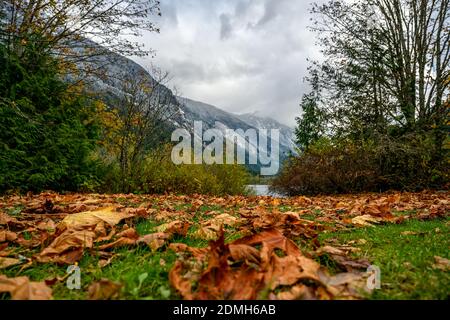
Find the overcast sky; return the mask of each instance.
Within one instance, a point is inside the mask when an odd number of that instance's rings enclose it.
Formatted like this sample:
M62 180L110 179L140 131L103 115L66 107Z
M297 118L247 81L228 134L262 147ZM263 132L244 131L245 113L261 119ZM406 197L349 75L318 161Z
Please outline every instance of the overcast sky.
M314 36L306 27L310 24L308 11L310 0L161 0L162 17L156 21L161 30L160 34L144 34L144 43L155 51L156 57L135 60L147 66L151 63L169 72L172 78L171 86L176 86L181 95L192 99L211 104L228 111L236 113L242 113L258 111L264 115L269 115L286 124L293 126L296 118L300 113L299 103L302 95L308 89L302 78L306 75L307 59L319 56L314 41Z

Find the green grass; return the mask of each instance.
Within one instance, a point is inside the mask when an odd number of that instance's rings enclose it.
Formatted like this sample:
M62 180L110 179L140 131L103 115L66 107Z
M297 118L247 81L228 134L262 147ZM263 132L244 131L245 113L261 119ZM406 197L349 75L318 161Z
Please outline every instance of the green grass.
M434 255L449 259L449 219L446 220L420 221L412 220L400 225L392 225L372 227L361 229L357 229L351 232L341 233L321 234L320 239L322 244L326 243L325 239L336 238L340 244L350 243L353 247L359 247L361 251L353 255L358 258L367 258L372 264L381 267L381 289L375 290L370 298L375 299L450 299L450 277L448 272L433 268ZM406 231L416 232L416 235L401 235ZM364 245L353 241L363 239L367 241Z
M111 264L103 268L98 267L99 257L94 253L85 253L79 264L81 272L81 290L68 290L65 280L52 286L54 298L63 300L68 299L88 299L88 286L93 282L105 278L116 282L120 282L123 286L120 292L119 299L155 299L160 300L180 298L176 292L171 288L168 279L168 274L176 259L176 254L170 250L152 252L148 247L141 246L133 248L119 248L112 251L118 255L113 260ZM9 277L27 276L33 281L40 281L53 278L66 276L67 268L53 264L34 264L33 266L19 273L20 265L1 271ZM204 247L208 246L208 241L189 237L176 236L171 242L176 243L184 243L193 247ZM163 224L148 220L137 224L136 231L142 235L154 232L157 226ZM0 293L0 299L7 299L9 295Z
M399 225L388 225L364 228L360 229L356 228L349 231L333 233L322 233L319 239L322 244L328 244L327 240L336 239L338 243L357 247L362 250L354 254L354 258L366 258L373 264L381 267L381 289L374 292L370 299L449 299L450 279L448 272L433 269L434 256L448 258L450 224L448 220L418 221L411 220ZM64 280L52 286L55 299L86 299L88 295L88 288L91 283L103 278L122 283L119 299L179 299L180 297L169 285L168 274L176 259L176 254L170 250L163 249L155 253L144 246L129 248L120 248L113 251L116 255L111 264L103 268L98 267L98 257L95 252L91 253L86 252L80 263L82 286L81 290L69 290ZM10 277L21 276L28 276L31 280L36 281L66 276L67 267L50 264L35 264L31 267L19 273L20 265L0 271ZM187 237L176 236L171 242L185 243L190 246L202 248L208 246L208 241L189 236L198 229L191 226ZM157 227L164 223L150 220L143 220L135 226L138 233L143 235L155 232ZM196 220L207 211L222 211L221 206L200 206L193 220ZM322 255L320 262L331 270L337 270L334 260ZM241 237L239 232L229 232L225 242L231 242ZM415 235L401 235L405 231L415 232ZM0 293L0 299L8 299L9 295ZM40 250L24 253L29 257ZM301 218L314 219L313 215ZM186 210L191 204L183 205ZM363 238L366 243L357 242Z

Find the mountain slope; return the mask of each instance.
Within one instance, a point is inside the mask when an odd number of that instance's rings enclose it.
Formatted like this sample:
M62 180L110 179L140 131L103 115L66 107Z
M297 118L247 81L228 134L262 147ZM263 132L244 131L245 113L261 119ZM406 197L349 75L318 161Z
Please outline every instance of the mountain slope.
M187 129L191 134L194 133L194 121L203 121L203 131L212 128L217 128L223 132L227 129L241 129L245 132L249 129L280 129L280 164L290 153L295 152L293 141L293 130L279 123L275 119L259 117L254 114L238 115L230 113L211 105L186 98L176 97L170 89L163 85L157 82L147 70L130 59L111 52L108 56L97 56L84 63L84 67L95 68L97 72L89 76L85 81L93 91L98 93L112 107L114 107L114 98L121 95L125 94L122 89L122 83L123 79L130 78L144 77L149 84L156 85L157 90L163 94L167 103L166 108L173 116L165 123L161 124L161 131L165 131L164 139L169 139L171 133L174 129L181 128ZM248 152L255 154L258 152L258 145L251 145ZM260 165L249 166L252 171L259 171ZM240 148L245 148L245 144L237 147Z
M293 140L293 129L279 123L273 119L265 117L259 117L255 114L239 115L233 114L208 104L181 97L176 97L187 121L187 126L191 126L191 133L193 129L192 126L194 121L202 121L204 129L216 128L225 134L225 130L230 129L234 130L241 129L245 132L249 129L256 129L257 131L261 129L280 129L280 135L279 144L280 158L278 164L279 167L289 155L295 152L295 146ZM247 154L255 155L262 150L267 150L271 151L270 146L261 146L257 144L249 144ZM260 170L260 164L253 166L248 166L255 172ZM246 149L246 144L238 144L237 149ZM244 139L246 138L241 134Z

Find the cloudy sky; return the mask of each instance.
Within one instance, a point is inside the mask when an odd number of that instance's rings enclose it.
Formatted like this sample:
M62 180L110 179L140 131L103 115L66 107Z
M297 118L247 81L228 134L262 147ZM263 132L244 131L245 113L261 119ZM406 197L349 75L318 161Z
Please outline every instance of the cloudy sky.
M294 125L296 116L300 113L299 104L302 94L309 89L302 79L306 74L307 63L306 58L318 57L318 50L314 43L314 35L305 28L310 24L308 10L309 0L161 0L162 17L156 22L161 29L161 34L144 34L145 45L154 50L157 55L152 59L135 59L140 63L146 65L153 64L169 72L172 78L171 85L176 87L181 95L196 100L211 104L233 113L259 112L264 115L269 115L288 125Z

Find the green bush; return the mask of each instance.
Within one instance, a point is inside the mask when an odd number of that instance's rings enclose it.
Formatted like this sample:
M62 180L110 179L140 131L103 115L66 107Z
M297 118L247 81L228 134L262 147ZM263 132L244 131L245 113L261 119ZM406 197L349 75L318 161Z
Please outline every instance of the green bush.
M126 189L130 190L135 193L158 194L170 193L181 194L237 195L246 193L246 185L250 176L245 167L237 165L176 165L171 161L169 148L162 148L162 149L151 151L147 156L141 167L133 169L133 175L130 181L126 181ZM124 181L121 181L119 166L116 162L112 161L106 167L103 186L98 190L104 192L115 193L123 191Z
M432 134L411 134L395 139L386 136L380 137L376 141L332 141L325 139L321 139L311 146L298 157L289 159L282 172L272 183L272 190L290 195L348 193L371 191L377 192L389 190L408 190L415 191L427 188L438 188L445 187L449 180L448 159L432 157L436 152Z

